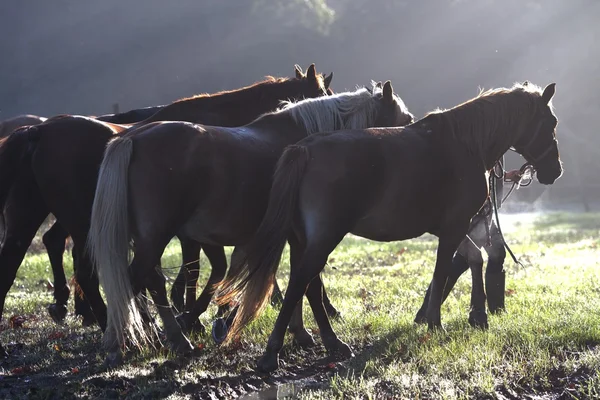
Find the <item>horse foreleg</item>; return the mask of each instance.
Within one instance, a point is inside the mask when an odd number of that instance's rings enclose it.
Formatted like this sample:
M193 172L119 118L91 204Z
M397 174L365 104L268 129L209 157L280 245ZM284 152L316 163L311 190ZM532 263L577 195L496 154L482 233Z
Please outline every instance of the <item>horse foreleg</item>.
M488 257L485 278L485 284L487 295L488 308L491 313L497 313L505 310L505 282L506 276L503 268L506 252L502 239L495 225L491 231L491 247L487 249Z
M469 261L471 268L472 280L471 301L469 317L470 326L487 329L488 325L487 315L485 305L486 298L483 281L483 258L480 251L470 251Z

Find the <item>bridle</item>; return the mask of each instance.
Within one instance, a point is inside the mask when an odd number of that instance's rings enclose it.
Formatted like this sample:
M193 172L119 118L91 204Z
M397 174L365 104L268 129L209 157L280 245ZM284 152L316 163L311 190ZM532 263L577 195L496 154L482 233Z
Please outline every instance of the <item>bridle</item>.
M533 135L531 137L525 146L523 146L523 151L518 151L513 147L510 148L510 150L517 152L524 156L528 161L521 169L523 170L525 166L529 165L535 172L535 166L543 159L554 149L556 141L557 141L555 137L553 140L539 155L535 156L531 153L531 147L535 142L539 135L542 129L542 127L545 121L544 120L540 120L537 125Z

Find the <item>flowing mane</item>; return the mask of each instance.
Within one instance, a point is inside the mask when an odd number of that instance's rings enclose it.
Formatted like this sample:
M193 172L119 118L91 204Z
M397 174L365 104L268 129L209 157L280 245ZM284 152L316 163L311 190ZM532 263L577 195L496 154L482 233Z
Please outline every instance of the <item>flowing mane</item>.
M519 125L528 122L533 118L540 115L543 105L540 99L543 92L540 87L530 83L521 84L517 83L511 88L499 88L487 90L483 90L474 98L447 110L436 110L427 114L426 118L430 116L436 116L440 119L446 130L450 131L454 138L466 146L469 151L482 157L488 152L497 153L498 149L511 147L518 139ZM551 102L548 106L552 109Z
M308 135L318 132L325 132L344 129L364 129L373 124L377 114L377 100L382 97L382 89L374 86L373 90L362 88L352 92L344 92L330 96L308 99L297 102L283 102L283 106L272 114L287 113L297 123L303 125ZM397 103L402 101L395 96Z

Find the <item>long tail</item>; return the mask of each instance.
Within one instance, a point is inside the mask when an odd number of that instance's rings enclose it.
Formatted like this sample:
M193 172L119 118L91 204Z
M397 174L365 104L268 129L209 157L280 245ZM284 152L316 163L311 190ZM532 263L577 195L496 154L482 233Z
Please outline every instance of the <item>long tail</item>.
M220 286L221 292L217 300L220 305L227 304L233 300L241 299L240 305L230 330L226 342L236 337L243 328L261 314L268 302L272 292L276 274L284 247L288 237L296 210L299 188L309 159L308 148L294 145L287 148L279 160L274 177L267 210L262 222L252 241L248 244L244 258L240 260L240 264L231 267L230 271L235 271L234 275L228 277Z
M88 249L96 267L107 299L107 327L104 345L109 349L114 347L116 339L118 346L123 346L127 337L134 346L141 347L148 339L143 327L142 318L136 304L128 270L130 242L128 211L128 170L133 148L132 138L121 137L113 140L108 144L100 169L92 211L88 242Z
M25 168L31 168L31 155L34 150L39 137L38 128L31 126L27 126L16 130L6 138L0 139L0 210L3 210L10 191L21 171Z

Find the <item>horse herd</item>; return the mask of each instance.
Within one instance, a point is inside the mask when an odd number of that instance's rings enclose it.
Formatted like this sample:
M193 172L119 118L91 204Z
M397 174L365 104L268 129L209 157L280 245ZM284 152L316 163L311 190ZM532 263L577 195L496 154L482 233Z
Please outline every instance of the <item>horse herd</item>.
M539 183L551 184L562 174L553 109L554 83L542 89L528 82L481 92L477 97L448 110L435 110L416 122L389 81L334 95L330 87L332 76L318 74L313 63L305 72L296 65L294 78L271 78L237 90L190 97L169 104L98 117L65 115L23 123L23 127L7 132L0 143L0 193L4 230L0 259L0 311L31 241L47 216L52 213L57 221L43 237L54 273L55 303L47 308L55 322L65 318L69 291L62 264L66 237L72 237L75 276L84 296L76 296L76 313L83 316L83 324L100 324L109 367L121 364L123 349L153 343L158 335L144 295L148 291L162 321L162 332L172 350L185 354L193 349L186 335L193 329L203 329L198 319L213 299L220 305L219 315L227 317L212 325L215 340L228 342L263 311L269 300L282 305L258 370L275 371L287 329L301 346L315 344L302 322L301 298L306 294L326 350L343 357L352 356L352 349L336 336L329 319L339 314L328 298L320 276L328 257L347 233L379 241L412 239L428 232L440 238L433 278L415 321L428 324L430 329L441 328L440 306L461 274L471 267L473 282L469 322L474 326L487 328L486 297L480 247L484 246L489 256L485 279L490 312L504 309L504 241L491 220L493 204L488 197L490 182L501 190L505 175L497 163L510 148L521 154L536 172ZM181 242L183 262L169 299L160 265L161 254L174 236ZM280 294L275 277L286 242L290 247L291 273L285 296ZM201 249L212 265L209 281L198 298L196 292ZM222 246L235 246L227 276L227 260ZM107 303L100 294L101 283Z

